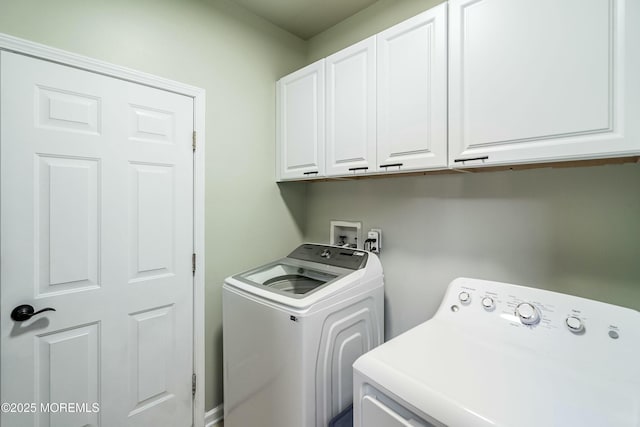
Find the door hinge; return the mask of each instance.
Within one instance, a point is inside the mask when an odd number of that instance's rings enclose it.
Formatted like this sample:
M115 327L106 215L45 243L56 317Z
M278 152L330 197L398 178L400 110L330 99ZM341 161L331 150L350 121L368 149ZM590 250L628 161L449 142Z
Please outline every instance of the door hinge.
M192 397L195 397L197 385L197 378L195 373L193 373L192 376Z
M192 271L193 275L195 275L196 269L196 255L194 252L192 255Z
M193 131L192 138L192 148L195 153L196 150L196 131Z

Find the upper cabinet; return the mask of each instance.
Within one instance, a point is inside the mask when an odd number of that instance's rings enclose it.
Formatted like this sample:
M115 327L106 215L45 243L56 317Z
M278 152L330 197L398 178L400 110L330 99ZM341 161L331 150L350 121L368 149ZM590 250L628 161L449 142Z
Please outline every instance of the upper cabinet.
M277 160L278 180L437 170L631 156L640 156L640 47L640 0L450 0L279 80L278 85L278 121Z
M378 89L377 100L378 128L377 158L380 171L388 171L447 168L447 4L444 3L397 25L377 35L377 54Z
M375 37L371 37L326 58L326 176L358 174L374 171L376 159L376 98Z
M639 2L620 0L450 0L450 54L449 143L450 163L452 167L525 163L605 157L620 157L636 154L640 151L639 64L640 35Z
M277 126L276 175L278 181L285 180L311 178L324 175L325 153L325 103L324 60L320 60L277 81Z

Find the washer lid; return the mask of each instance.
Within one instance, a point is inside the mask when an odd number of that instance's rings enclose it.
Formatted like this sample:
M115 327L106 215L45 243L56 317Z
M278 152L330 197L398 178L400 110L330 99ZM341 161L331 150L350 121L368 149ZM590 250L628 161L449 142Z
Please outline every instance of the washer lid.
M285 259L249 271L236 276L236 278L253 285L265 288L272 291L293 297L301 297L306 294L314 291L339 277L341 272L335 271L323 271L306 266L299 263L293 264Z
M289 256L260 267L226 278L223 288L244 292L272 303L281 304L295 310L303 310L313 306L320 310L318 303L331 298L335 295L358 288L358 292L365 292L384 287L382 265L376 255L361 251L326 245L303 244ZM322 256L325 249L329 252ZM303 276L297 278L291 275Z
M237 280L254 288L278 294L289 298L302 299L332 283L366 267L369 254L363 251L332 246L313 244L302 244L286 257L276 261L233 276Z

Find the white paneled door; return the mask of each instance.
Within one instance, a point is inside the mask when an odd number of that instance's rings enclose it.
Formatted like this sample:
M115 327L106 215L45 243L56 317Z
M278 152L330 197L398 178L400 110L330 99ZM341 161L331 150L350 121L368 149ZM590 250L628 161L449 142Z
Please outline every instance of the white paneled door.
M14 412L2 412L1 424L8 427L157 426L192 426L193 333L192 329L193 175L193 99L188 97L12 53L1 52L1 342L1 401L16 404ZM23 321L11 320L11 311L24 303L36 309L55 308Z

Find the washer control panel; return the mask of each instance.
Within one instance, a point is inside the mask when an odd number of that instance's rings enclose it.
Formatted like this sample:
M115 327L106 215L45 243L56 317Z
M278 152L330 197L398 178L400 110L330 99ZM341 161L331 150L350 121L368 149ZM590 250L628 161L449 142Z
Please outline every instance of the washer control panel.
M493 334L493 338L500 340L520 340L526 345L536 340L536 346L549 345L550 349L569 342L587 343L590 347L578 349L582 351L591 351L604 343L619 345L623 341L631 342L636 353L640 353L640 311L573 296L530 287L473 279L461 278L455 280L450 284L444 300L436 317L445 317L449 321L454 322L480 336ZM547 336L554 344L544 342ZM515 335L510 337L511 331L515 331ZM570 351L568 348L559 351Z

